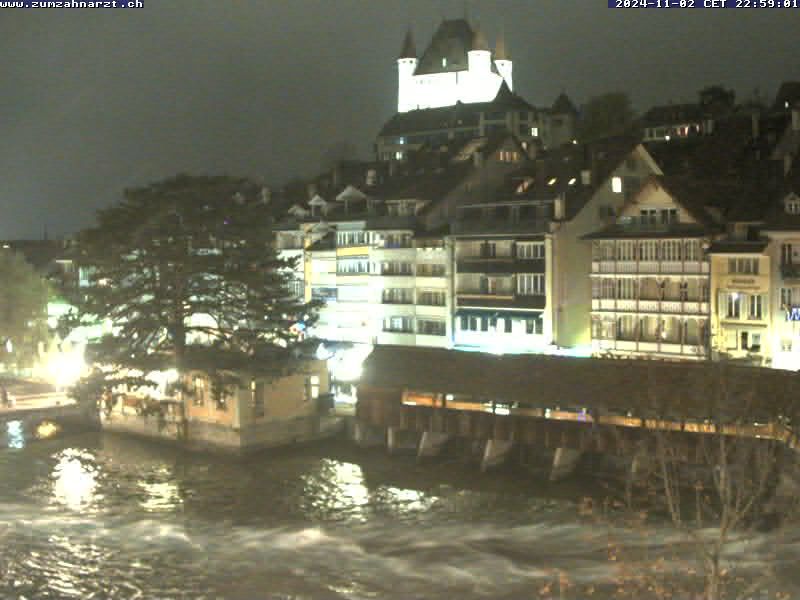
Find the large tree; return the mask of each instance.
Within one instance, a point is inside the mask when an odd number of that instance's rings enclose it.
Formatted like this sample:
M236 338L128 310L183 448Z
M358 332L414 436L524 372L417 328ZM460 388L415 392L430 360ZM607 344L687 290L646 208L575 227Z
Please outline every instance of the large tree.
M588 142L597 139L627 132L631 126L634 114L628 94L624 92L611 92L591 98L582 108L578 130L578 138L583 142Z
M91 279L76 300L79 321L96 320L110 323L113 331L88 346L89 356L102 366L107 385L123 383L136 386L146 384L148 373L175 369L180 374L199 370L210 376L215 393L222 393L229 384L243 383L245 377L272 377L295 370L304 354L311 351L313 342L303 334L315 318L315 306L292 296L287 289L292 262L279 258L274 250L271 207L261 188L248 180L229 177L201 177L180 176L141 188L127 190L121 203L98 213L98 224L78 235L79 260Z
M47 283L21 255L9 249L1 249L0 254L0 329L0 361L8 367L12 366L26 368L33 366L38 354L39 342L45 343L48 338L47 309L49 290Z

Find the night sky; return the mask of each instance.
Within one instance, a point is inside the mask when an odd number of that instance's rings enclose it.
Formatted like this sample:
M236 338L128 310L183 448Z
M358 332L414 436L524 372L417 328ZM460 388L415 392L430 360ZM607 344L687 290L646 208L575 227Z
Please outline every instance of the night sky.
M465 3L460 0L144 0L144 9L0 9L0 239L40 237L46 224L51 236L71 233L91 223L95 209L119 199L122 188L144 184L181 172L254 176L274 185L318 171L324 151L339 141L353 142L362 158L370 158L372 141L383 121L393 113L396 100L396 60L405 30L411 24L420 53L441 19L462 17ZM627 90L639 110L653 103L694 99L698 88L717 82L736 89L739 99L750 97L757 86L770 99L781 80L800 79L797 39L800 10L697 10L691 11L609 10L605 0L470 0L469 17L480 24L492 43L503 28L513 60L515 89L535 105L549 105L563 89L579 104L604 91Z

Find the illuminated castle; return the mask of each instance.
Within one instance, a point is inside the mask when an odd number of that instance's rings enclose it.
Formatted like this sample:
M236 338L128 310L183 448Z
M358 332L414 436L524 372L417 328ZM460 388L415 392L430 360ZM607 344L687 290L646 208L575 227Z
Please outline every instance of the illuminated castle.
M502 35L498 40L493 54L485 36L479 29L475 29L464 19L455 19L442 22L422 56L418 59L411 32L407 33L400 56L397 61L399 82L398 99L398 112L407 112L411 110L452 106L458 102L471 103L491 101L496 97L503 81L513 91L512 65Z

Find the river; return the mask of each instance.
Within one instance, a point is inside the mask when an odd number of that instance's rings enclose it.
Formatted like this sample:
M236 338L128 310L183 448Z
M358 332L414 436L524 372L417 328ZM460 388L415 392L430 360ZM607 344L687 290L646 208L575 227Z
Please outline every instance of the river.
M599 509L606 494L603 485L584 474L553 485L542 476L515 467L481 475L474 466L448 458L417 466L412 457L390 457L380 450L360 451L344 442L266 452L243 459L194 454L169 446L109 434L87 433L31 442L10 430L0 461L0 598L117 599L140 598L254 598L287 599L447 598L470 599L686 597L698 584L693 550L665 523L634 524L617 508ZM774 598L778 590L800 599L795 565L800 557L800 534L792 529L731 544L729 557L746 584L771 565L770 589L747 597Z

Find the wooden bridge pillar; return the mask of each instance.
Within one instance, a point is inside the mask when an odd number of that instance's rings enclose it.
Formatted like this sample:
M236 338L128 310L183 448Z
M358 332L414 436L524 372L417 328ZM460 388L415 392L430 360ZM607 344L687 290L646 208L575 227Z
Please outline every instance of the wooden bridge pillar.
M413 430L402 429L394 427L388 427L386 436L387 442L387 447L390 454L393 454L404 451L416 452L418 440L418 434Z
M386 443L386 437L384 428L370 425L361 421L356 421L353 433L354 441L362 448L382 446Z
M481 466L481 471L484 472L491 468L498 466L504 463L508 456L513 446L513 442L501 440L489 439L485 444Z
M555 452L549 480L552 481L558 481L567 477L573 473L582 455L581 451L565 447L558 447Z
M438 456L440 453L443 447L450 438L449 434L432 431L425 431L422 435L418 446L417 457L419 459Z

